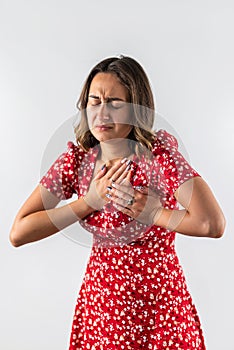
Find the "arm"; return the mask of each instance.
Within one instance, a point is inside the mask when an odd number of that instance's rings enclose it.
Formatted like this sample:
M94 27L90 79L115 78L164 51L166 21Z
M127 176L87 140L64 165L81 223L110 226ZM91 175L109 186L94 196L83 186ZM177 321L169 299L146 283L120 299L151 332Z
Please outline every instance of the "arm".
M211 190L204 180L200 177L193 177L180 185L175 192L174 195L177 200L185 209L180 210L162 208L158 195L152 191L144 190L134 191L130 184L115 185L111 192L111 198L115 207L130 216L143 223L156 225L172 231L176 231L185 235L203 237L209 237L218 238L222 236L225 228L225 219L221 209L218 204ZM134 197L134 203L128 207L128 200Z
M174 230L180 233L191 236L205 237L218 238L222 236L224 232L226 223L224 215L211 190L205 181L200 177L195 177L189 180L188 180L178 187L174 194L174 195L177 200L185 209L179 210L171 210L163 208L156 214L155 220L155 224L171 230Z
M60 201L56 196L49 191L42 185L38 185L19 211L13 224L10 234L10 242L16 247L48 237L58 232L68 226L82 219L96 210L100 210L107 200L105 196L106 192L106 189L110 182L110 179L114 174L116 179L120 180L126 176L127 163L118 162L108 170L105 167L98 171L98 172L91 183L88 192L84 198L80 198L64 206L56 208L56 206Z
M55 209L60 200L42 186L38 185L30 196L23 205L17 214L10 233L10 240L13 246L17 247L32 242L37 241L50 236L58 232L64 228L83 218L92 212L94 210L88 206L82 198L78 199L71 203Z
M223 235L226 223L224 215L211 190L207 184L190 165L178 150L178 143L175 137L164 130L157 131L157 139L160 143L155 143L152 152L155 156L155 164L152 166L161 170L157 172L157 177L155 185L158 191L139 190L133 191L131 184L127 184L119 186L111 190L112 200L117 209L143 223L150 224L155 224L171 231L176 231L182 234L191 236L219 238ZM185 208L181 210L171 209L167 209L162 206L158 195L161 191L164 193L170 193L173 191L175 199ZM128 200L134 197L134 203L128 207Z

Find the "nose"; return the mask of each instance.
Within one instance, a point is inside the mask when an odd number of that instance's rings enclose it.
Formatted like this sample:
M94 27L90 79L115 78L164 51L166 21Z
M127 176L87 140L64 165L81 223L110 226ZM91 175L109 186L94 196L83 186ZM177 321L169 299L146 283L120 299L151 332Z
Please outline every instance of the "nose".
M108 106L106 102L103 102L98 105L97 113L96 115L98 119L103 120L109 120L110 118L110 112Z

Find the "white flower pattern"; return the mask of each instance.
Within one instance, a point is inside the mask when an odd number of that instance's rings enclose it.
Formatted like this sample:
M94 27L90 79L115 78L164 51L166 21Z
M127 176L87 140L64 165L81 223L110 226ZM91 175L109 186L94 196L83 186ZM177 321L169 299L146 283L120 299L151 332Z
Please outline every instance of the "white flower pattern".
M159 226L147 227L115 209L109 202L101 211L93 213L80 222L84 228L93 233L93 245L77 301L72 327L69 350L129 350L143 349L148 350L205 350L204 339L198 315L187 287L184 275L175 250L175 232L167 230ZM152 152L153 157L149 163L136 157L132 165L132 175L131 182L133 186L148 185L157 190L160 195L161 202L164 207L170 209L178 209L178 204L173 194L182 183L195 176L200 176L189 164L178 150L178 144L176 138L165 130L158 130ZM79 147L70 142L68 146L68 151L60 156L41 180L40 183L61 199L69 198L75 193L79 196L85 196L92 177L98 149L91 149L87 154Z

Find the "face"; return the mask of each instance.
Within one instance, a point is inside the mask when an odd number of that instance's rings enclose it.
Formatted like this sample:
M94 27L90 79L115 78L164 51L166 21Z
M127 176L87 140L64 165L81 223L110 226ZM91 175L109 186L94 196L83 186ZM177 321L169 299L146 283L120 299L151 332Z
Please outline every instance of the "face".
M114 74L106 73L98 73L93 79L90 86L87 108L88 124L91 132L99 142L120 138L126 138L132 129L132 125L130 123L130 116L128 100L128 90L122 85Z

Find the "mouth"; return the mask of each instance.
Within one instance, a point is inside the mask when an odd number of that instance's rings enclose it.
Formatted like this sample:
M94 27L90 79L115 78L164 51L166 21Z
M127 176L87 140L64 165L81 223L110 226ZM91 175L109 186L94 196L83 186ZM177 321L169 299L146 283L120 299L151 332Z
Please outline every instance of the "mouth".
M106 131L112 129L113 127L108 124L100 124L102 125L97 125L93 128L100 131Z

